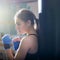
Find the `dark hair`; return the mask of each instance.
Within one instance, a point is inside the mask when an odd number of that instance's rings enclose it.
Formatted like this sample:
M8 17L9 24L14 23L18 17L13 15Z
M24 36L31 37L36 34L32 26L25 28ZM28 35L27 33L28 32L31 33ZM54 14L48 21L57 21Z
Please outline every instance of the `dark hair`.
M22 9L18 11L15 16L15 21L16 19L17 18L22 19L22 20L26 22L26 21L30 20L32 25L36 24L37 27L38 21L37 23L38 20L34 14L30 11L26 9Z

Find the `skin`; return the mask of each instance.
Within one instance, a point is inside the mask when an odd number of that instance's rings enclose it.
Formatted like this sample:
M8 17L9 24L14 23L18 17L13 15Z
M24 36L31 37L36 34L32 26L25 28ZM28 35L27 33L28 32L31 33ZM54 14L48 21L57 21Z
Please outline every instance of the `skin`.
M27 36L24 40L23 38L23 42L21 39L21 44L20 44L18 49L17 50L15 54L15 55L14 57L11 49L6 50L6 52L8 56L10 59L11 60L24 60L27 54L28 53L32 54L37 52L38 48L37 37L33 35L29 35L31 36ZM29 19L27 22L25 22L22 20L17 18L15 23L16 25L16 30L19 31L17 32L22 34L25 33L32 34L36 34L36 30L35 32L33 25L32 27L31 22Z

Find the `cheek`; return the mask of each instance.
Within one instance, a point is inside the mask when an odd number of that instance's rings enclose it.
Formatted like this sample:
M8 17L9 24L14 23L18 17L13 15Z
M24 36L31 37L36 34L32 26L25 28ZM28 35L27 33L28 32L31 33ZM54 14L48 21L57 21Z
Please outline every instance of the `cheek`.
M24 24L23 24L19 26L16 25L16 28L17 32L22 33L23 33L27 30L27 26Z
M26 25L22 25L21 27L21 31L25 31L27 29Z
M23 26L25 25L21 26L21 30L25 30L25 26Z

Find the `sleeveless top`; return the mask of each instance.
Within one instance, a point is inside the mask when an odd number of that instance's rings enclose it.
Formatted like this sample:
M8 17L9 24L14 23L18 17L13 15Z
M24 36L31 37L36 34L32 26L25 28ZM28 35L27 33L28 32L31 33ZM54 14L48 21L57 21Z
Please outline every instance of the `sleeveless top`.
M39 60L38 51L37 52L33 54L27 53L25 60ZM33 35L37 37L38 40L38 36L35 34L30 34L28 35Z

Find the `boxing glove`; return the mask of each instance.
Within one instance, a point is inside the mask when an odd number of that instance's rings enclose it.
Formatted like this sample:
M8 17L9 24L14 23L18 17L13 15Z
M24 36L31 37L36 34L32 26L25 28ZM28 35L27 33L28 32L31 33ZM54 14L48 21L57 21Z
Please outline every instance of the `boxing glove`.
M9 49L11 46L12 39L11 38L9 34L5 34L2 38L2 43L3 41L4 47L5 49Z
M21 38L20 40L19 36L17 36L12 39L14 48L15 52L18 48L20 43Z
M12 39L14 48L15 51L18 49L20 42L24 36L28 35L26 34L21 34L16 36Z
M13 42L14 46L14 50L16 51L18 49L20 42L21 41L15 41L17 42Z

